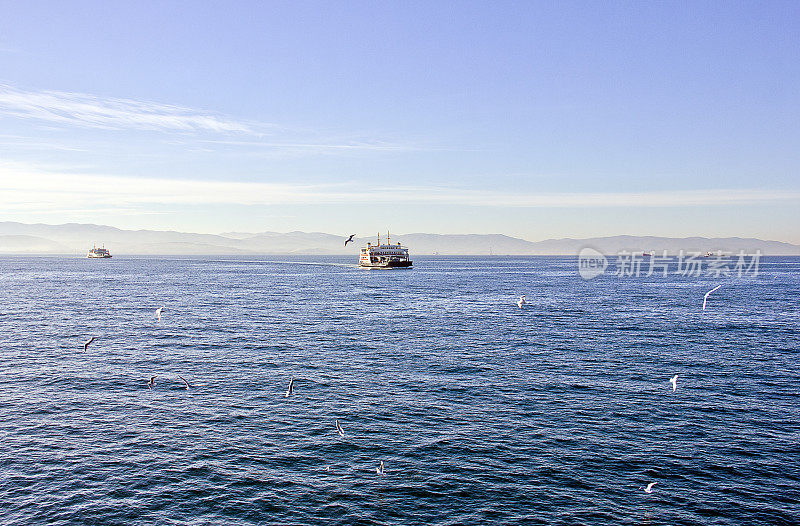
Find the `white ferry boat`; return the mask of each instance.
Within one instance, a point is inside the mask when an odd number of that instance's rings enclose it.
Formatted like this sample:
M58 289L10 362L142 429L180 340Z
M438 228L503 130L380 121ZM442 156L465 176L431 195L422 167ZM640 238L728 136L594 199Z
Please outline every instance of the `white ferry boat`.
M408 248L402 246L399 242L395 244L390 243L389 235L387 231L386 244L381 244L380 239L380 234L378 234L378 242L376 246L368 242L366 247L361 249L359 264L360 267L369 268L412 268L412 262L409 258Z
M94 246L89 251L87 255L88 258L110 258L112 257L109 251L103 247L101 248L97 248Z

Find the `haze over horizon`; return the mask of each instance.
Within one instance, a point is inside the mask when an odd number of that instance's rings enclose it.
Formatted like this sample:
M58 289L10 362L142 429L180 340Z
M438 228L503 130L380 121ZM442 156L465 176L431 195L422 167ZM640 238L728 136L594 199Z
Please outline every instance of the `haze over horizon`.
M296 3L180 4L104 3L5 2L0 20L0 221L53 224L92 223L127 229L169 230L215 234L234 231L378 232L499 233L530 240L628 235L675 237L749 237L800 244L800 69L795 46L800 7L793 2L660 4L518 3Z
M60 225L29 224L0 221L0 254L84 255L89 247L102 246L117 255L241 255L278 254L307 255L355 255L369 242L376 242L375 235L356 235L348 247L343 241L350 237L328 232L251 233L233 232L210 234L147 230L122 230L103 225L77 224L73 223ZM643 236L617 236L582 239L567 238L540 240L528 240L500 234L456 234L404 233L393 232L391 242L401 242L417 255L578 255L587 247L608 255L628 253L647 253L678 256L693 253L698 256L710 252L722 260L736 254L758 254L772 256L800 256L800 246L778 241L747 238L674 238ZM387 240L385 231L380 237L383 243Z
M84 227L88 230L112 228L118 229L122 232L139 232L175 234L193 236L219 236L234 239L241 239L257 236L272 235L285 236L294 234L311 235L335 236L338 241L347 238L349 234L320 230L307 231L297 230L280 231L268 230L256 232L234 231L210 232L181 231L174 229L146 229L134 228L126 229L111 225L72 222L59 224L43 223L0 222L0 238L4 235L16 235L5 232L8 226L16 225L24 229L42 227L55 230L67 227L75 227L78 232ZM474 236L483 237L496 236L536 243L550 241L577 241L589 239L632 238L648 238L678 240L683 239L722 239L722 236L663 236L633 235L625 233L610 234L602 236L582 237L575 236L553 237L547 237L531 239L520 236L514 236L501 232L476 233L472 232L461 233L443 232L400 232L383 230L385 231L372 233L360 232L355 233L357 240L366 240L379 236L383 239L387 233L397 238L415 235L450 237L467 236ZM776 239L749 238L738 236L728 236L727 239L751 239L760 241L792 244L784 240Z

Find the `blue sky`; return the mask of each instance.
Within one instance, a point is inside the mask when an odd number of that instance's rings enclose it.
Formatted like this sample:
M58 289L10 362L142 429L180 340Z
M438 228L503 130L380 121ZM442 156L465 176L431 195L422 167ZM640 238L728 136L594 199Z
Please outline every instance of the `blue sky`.
M53 223L90 222L129 228L172 229L201 232L291 230L370 233L387 228L397 232L504 233L531 239L628 234L680 236L752 236L800 243L800 55L797 42L800 8L796 2L631 2L473 2L0 2L0 220Z

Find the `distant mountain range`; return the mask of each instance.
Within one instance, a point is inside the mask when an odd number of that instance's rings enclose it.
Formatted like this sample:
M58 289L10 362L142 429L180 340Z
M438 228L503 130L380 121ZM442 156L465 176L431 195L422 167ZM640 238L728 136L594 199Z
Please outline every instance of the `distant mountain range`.
M0 254L68 254L83 255L94 245L104 245L115 255L208 255L315 254L324 255L347 254L356 255L359 249L369 241L376 242L375 238L358 238L346 247L342 244L346 236L315 232L299 232L279 233L273 232L251 233L232 232L219 235L185 233L172 231L124 230L108 226L88 224L73 224L53 225L0 222ZM667 250L671 255L682 251L705 251L752 252L759 250L766 255L800 255L800 246L778 241L768 241L750 238L674 238L643 236L620 236L580 239L555 239L533 242L500 234L436 234L415 233L392 236L391 242L399 241L410 248L412 256L428 254L453 255L575 255L584 247L592 247L608 255L624 250L632 252Z

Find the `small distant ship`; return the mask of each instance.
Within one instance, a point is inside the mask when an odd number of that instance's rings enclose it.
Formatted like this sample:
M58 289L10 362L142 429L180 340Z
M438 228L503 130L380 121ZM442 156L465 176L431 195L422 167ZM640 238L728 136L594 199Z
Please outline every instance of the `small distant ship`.
M712 255L713 255L711 251L707 251L704 255L703 257L712 257Z
M366 247L361 249L359 263L359 267L384 269L393 268L412 268L412 262L409 258L408 248L402 246L399 242L395 244L390 243L389 233L387 231L386 244L381 244L380 239L380 234L378 234L378 241L376 246L368 242Z
M111 258L112 256L108 250L103 247L99 248L92 246L94 247L88 251L87 258Z

